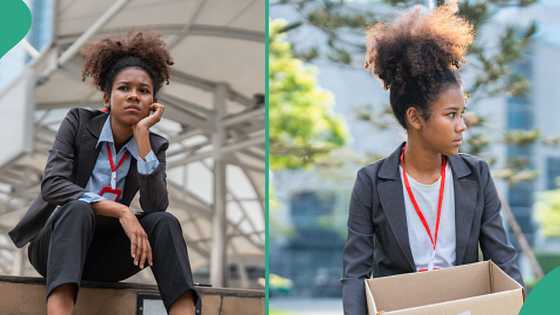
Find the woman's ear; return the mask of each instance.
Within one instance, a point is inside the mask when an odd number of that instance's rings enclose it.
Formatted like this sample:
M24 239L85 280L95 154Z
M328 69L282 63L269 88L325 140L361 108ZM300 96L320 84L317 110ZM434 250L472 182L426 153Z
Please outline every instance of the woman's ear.
M423 119L421 114L417 108L413 106L411 106L406 110L405 115L405 120L407 124L409 127L414 129L419 130L422 128L423 124Z
M110 108L110 96L106 93L103 94L103 99L104 103L107 108Z

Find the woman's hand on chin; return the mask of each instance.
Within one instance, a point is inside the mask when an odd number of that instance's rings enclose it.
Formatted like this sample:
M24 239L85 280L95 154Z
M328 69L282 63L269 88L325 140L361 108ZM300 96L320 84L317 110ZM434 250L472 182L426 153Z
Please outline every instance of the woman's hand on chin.
M156 124L160 121L162 116L165 109L165 105L158 103L153 103L150 107L150 114L146 117L141 120L135 125L134 124L133 129L134 133L135 133L140 130L149 130L152 126Z

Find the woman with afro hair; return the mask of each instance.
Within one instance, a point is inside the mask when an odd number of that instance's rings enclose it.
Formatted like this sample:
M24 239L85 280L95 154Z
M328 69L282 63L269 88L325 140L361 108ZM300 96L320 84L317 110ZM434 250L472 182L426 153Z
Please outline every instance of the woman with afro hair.
M19 248L30 242L28 253L31 264L47 280L47 314L72 314L81 280L112 282L124 280L150 265L157 282L164 304L170 314L200 314L201 300L194 288L187 250L179 221L171 214L165 211L169 205L166 184L166 159L165 152L169 145L166 139L150 131L151 127L160 122L165 107L156 101L157 93L164 83L168 83L170 67L173 63L165 44L157 34L136 32L120 37L108 37L90 44L83 51L85 61L82 76L84 80L91 76L96 87L102 92L105 105L104 110L71 109L61 124L48 157L41 186L41 192L23 218L9 234ZM142 212L136 213L128 207L138 191Z
M465 20L455 15L455 9L449 6L441 6L427 13L419 7L402 15L390 25L378 24L368 30L365 68L379 77L390 92L390 102L394 115L407 133L407 139L389 156L359 170L354 186L349 207L348 234L343 256L343 297L344 313L348 315L366 315L364 279L406 273L439 269L479 261L479 245L485 260L492 260L514 279L523 283L517 264L515 249L509 244L500 214L501 205L487 163L472 156L459 153L463 133L466 128L463 118L465 106L463 91L458 71L465 61L464 56L473 39L473 27Z

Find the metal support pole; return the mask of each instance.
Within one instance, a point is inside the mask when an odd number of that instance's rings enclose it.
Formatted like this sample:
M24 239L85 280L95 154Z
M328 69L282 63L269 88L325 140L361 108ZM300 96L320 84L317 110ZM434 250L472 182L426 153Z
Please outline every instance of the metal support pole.
M215 131L212 137L212 142L214 150L214 189L213 193L214 203L214 211L212 223L212 244L210 264L210 282L215 287L222 287L226 285L225 281L227 240L226 233L226 164L223 160L221 150L216 150L224 145L226 138L225 130L222 124L223 117L225 116L225 109L228 91L226 84L218 84L214 92L215 122Z
M24 268L25 264L23 252L25 250L21 249L17 249L14 253L14 261L12 271L12 275L16 276L20 276L23 275Z

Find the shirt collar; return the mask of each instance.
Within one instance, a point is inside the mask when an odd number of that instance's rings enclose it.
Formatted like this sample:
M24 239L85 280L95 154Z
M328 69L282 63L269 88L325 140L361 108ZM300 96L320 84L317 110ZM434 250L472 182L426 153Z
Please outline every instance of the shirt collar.
M97 148L104 142L110 143L114 144L114 140L111 125L110 118L109 114L106 120L101 131L96 147ZM137 145L135 140L131 136L131 138L123 147L137 160L139 160L139 155Z

